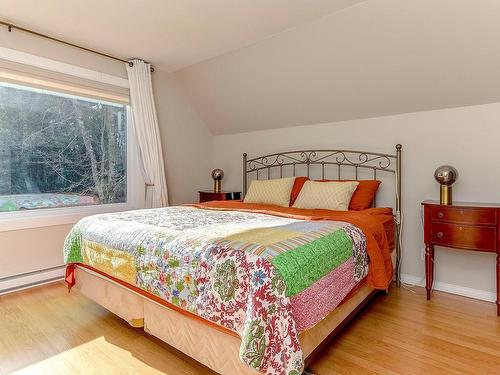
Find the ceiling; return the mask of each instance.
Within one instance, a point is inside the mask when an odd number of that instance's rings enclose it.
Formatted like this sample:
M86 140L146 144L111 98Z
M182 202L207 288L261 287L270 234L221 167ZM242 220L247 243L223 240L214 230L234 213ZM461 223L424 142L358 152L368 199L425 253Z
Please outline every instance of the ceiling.
M66 40L122 57L139 57L152 62L156 69L176 73L171 76L187 94L193 106L214 135L322 123L496 102L500 102L500 0L179 0L93 0L79 1L57 0L0 0L0 18ZM10 40L5 30L0 30L0 42ZM100 62L99 68L104 70L105 62Z
M334 13L232 53L181 70L176 75L196 108L213 134L224 134L331 122L472 105L500 102L500 0L370 0Z
M10 22L78 44L124 58L139 57L152 62L156 68L171 72L255 43L275 34L360 2L361 0L147 0L91 0L79 1L57 0L0 0L0 19Z

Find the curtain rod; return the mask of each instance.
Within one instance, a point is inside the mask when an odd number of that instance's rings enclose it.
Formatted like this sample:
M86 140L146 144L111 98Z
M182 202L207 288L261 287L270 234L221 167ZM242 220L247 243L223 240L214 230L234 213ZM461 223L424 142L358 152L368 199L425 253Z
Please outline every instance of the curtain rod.
M63 44L69 46L79 49L111 59L125 63L126 63L130 66L133 66L133 62L128 60L123 59L118 57L101 52L94 50L75 44L53 37L25 28L0 20L1 25L7 26L9 33L14 29L34 35L43 38ZM154 69L151 65L151 72L154 72Z

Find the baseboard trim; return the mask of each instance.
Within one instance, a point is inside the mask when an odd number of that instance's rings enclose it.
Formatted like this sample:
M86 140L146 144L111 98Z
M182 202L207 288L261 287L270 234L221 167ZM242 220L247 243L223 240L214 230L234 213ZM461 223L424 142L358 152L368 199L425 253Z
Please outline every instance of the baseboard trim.
M16 276L12 276L0 279L0 295L9 293L57 281L64 279L65 271L65 267L63 264L62 266L52 267L45 270L30 272Z
M433 289L436 290L449 293L454 294L485 301L492 302L496 302L496 294L492 292L476 289L438 281L434 281ZM425 287L425 278L407 274L401 274L401 281L404 283L422 287Z

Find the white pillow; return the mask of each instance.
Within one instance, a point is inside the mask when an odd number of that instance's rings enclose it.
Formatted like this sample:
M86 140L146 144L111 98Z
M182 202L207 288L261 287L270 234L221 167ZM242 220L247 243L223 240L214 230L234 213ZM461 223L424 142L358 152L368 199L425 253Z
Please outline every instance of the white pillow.
M335 181L322 182L316 181L306 181L301 190L293 206L294 208L313 209L324 209L342 211L347 211L353 194L360 182L354 181L347 181L343 182Z
M264 180L253 180L244 199L244 203L250 203L267 204L288 207L290 202L290 195L295 181L295 177L287 178Z

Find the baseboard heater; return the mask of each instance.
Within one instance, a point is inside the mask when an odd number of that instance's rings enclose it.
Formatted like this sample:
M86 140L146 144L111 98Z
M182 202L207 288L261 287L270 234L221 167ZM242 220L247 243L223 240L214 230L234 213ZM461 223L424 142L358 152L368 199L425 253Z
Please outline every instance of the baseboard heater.
M65 265L54 266L46 268L0 278L0 294L4 294L40 285L64 279Z

